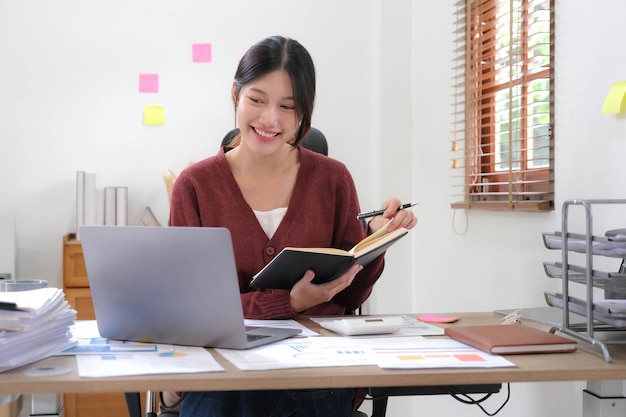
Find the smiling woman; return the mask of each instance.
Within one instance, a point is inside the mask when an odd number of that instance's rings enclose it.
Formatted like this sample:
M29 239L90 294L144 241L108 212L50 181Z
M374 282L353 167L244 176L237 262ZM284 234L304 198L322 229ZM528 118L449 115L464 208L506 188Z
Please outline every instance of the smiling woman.
M387 232L415 226L417 220L409 210L397 210L401 203L396 197L382 202L383 213L372 218L366 231L357 217L360 209L354 181L343 163L304 148L301 143L309 132L315 94L315 71L312 59L306 49L295 40L275 36L263 40L252 46L240 61L232 88L232 95L239 132L237 137L215 155L193 165L179 175L173 188L170 215L170 226L225 227L230 231L234 247L244 316L249 319L274 319L295 318L302 314L323 316L338 315L357 308L368 298L383 269L384 253L378 256L365 266L354 265L331 282L314 284L315 272L309 268L289 289L250 288L251 278L286 247L330 247L349 250L371 232L387 233L380 228L387 223ZM248 415L265 415L314 417L343 415L348 417L363 399L355 389L220 392L188 392L182 404L181 417Z
M243 125L239 115L250 107L257 107L264 121L274 124L274 120L265 120L273 117L297 122L297 127L290 143L297 146L308 132L310 128L316 88L315 79L315 68L311 57L304 47L297 41L278 37L270 37L259 42L248 51L241 60L234 78L232 93L235 110L237 114L237 122L241 129ZM260 130L259 135L270 136L281 132L263 131L262 126L257 126ZM273 85L276 81L281 88L274 91ZM232 143L235 147L238 143L237 137ZM267 96L271 92L275 97Z
M249 135L258 137L261 141L273 143L275 139L282 139L282 142L288 142L295 143L295 138L299 124L298 115L295 111L295 108L290 77L284 70L278 70L268 74L240 89L233 87L233 100L236 104L237 114L237 121L244 139L249 139Z

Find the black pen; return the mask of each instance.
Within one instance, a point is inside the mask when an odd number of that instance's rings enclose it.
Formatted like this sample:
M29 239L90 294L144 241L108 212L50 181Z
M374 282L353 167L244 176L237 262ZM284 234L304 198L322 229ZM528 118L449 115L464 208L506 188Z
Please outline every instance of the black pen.
M377 210L369 212L363 213L358 214L357 217L359 220L372 217L383 214L386 210L387 209L380 209L382 210ZM405 203L398 207L397 211L398 210L406 209L414 206L420 203Z

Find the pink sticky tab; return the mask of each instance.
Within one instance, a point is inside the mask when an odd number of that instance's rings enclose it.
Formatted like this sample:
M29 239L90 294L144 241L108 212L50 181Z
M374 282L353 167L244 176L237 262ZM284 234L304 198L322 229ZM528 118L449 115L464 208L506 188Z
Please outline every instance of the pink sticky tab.
M159 78L158 74L139 74L139 92L144 93L158 93L159 87Z
M192 55L194 63L207 63L212 62L212 45L209 43L199 43L192 45Z
M460 316L441 316L428 314L424 314L418 317L417 316L417 320L424 322L433 323L451 323L456 321L460 319Z

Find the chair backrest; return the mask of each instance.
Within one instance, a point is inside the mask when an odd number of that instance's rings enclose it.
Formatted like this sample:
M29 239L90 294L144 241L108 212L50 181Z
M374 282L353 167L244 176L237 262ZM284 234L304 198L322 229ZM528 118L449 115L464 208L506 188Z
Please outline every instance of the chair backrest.
M328 144L326 138L322 132L318 128L311 127L309 132L302 141L301 144L303 147L313 151L328 156ZM221 146L227 146L234 137L239 133L239 129L235 128L228 132L224 137L221 142Z

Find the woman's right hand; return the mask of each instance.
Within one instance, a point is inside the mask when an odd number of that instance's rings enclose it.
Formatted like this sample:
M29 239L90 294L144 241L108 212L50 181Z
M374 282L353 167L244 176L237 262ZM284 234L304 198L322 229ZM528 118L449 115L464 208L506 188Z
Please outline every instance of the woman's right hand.
M329 301L337 294L349 286L354 279L357 273L364 268L360 265L355 265L339 277L329 282L318 284L311 283L315 276L313 270L308 270L304 275L292 288L290 292L290 301L293 311L299 313L304 311L309 308Z

